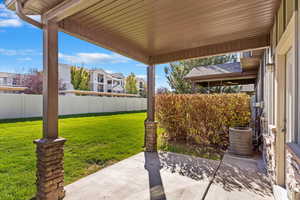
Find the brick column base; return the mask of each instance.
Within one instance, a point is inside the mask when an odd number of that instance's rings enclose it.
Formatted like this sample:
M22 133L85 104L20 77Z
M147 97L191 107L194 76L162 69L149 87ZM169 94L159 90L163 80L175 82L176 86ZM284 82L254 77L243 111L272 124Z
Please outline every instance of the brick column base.
M36 183L37 187L37 191L36 200L58 200L63 199L65 195L64 186L64 171L63 167L64 145L66 139L60 138L56 139L40 139L33 141L37 146L36 152L37 154L37 181Z
M145 121L145 147L146 147L145 151L150 152L156 152L157 150L157 122Z

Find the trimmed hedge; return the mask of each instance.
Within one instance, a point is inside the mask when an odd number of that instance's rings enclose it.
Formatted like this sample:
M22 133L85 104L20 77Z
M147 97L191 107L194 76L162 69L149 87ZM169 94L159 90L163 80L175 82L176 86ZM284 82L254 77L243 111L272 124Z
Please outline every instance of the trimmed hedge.
M210 145L227 146L229 141L228 140L229 127L234 126L241 126L249 124L251 115L250 110L250 97L246 94L169 94L156 95L156 116L160 126L165 130L165 135L168 140L194 142L203 145Z

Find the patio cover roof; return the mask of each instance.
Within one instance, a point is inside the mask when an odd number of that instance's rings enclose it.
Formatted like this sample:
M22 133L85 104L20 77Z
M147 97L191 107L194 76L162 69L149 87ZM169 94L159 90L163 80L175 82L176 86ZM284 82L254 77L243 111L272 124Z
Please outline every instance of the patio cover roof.
M19 0L22 4L24 14L37 15L42 15L43 21L48 20L53 20L59 23L60 30L71 35L137 60L146 64L156 64L197 57L201 57L245 50L264 48L269 45L269 32L280 0L184 0L95 0ZM14 10L16 0L4 0L8 8Z
M192 82L201 83L207 86L207 82L213 82L213 85L221 85L242 84L250 84L255 83L257 72L256 70L248 71L244 71L241 66L240 62L236 62L232 63L228 63L215 65L203 66L196 67L191 70L185 77L185 79L191 80Z

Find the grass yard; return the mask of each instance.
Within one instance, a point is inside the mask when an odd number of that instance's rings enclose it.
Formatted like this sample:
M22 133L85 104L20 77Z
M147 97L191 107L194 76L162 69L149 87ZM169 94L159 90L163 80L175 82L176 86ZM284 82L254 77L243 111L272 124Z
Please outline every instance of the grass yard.
M145 113L128 113L124 114L113 114L109 115L69 118L59 119L59 128L60 136L67 139L65 146L65 182L68 184L80 178L123 159L142 151L144 128L143 122L146 116ZM37 120L33 121L13 122L0 122L0 200L27 200L33 197L35 193L35 165L36 161L34 140L42 137L42 120Z
M102 168L131 156L143 150L144 134L144 121L146 117L146 112L134 113L108 114L96 116L86 115L63 118L59 119L59 133L61 137L66 138L64 163L65 171L65 185L77 180ZM36 160L34 140L42 137L42 120L22 120L12 120L0 121L0 200L28 200L34 197L36 189L35 184ZM160 128L158 131L158 148L162 150L192 155L212 159L218 160L221 156L220 152L213 149L178 143L166 143L162 137L164 130Z

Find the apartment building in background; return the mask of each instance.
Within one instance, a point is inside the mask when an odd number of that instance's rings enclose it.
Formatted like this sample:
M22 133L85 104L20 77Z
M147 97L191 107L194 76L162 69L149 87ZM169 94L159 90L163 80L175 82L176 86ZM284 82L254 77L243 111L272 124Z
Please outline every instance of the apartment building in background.
M22 81L26 76L26 74L11 73L5 72L0 72L0 94L3 93L23 93L26 89L23 84Z
M90 90L93 91L100 92L119 93L125 93L125 76L121 73L109 73L102 69L97 69L95 70L90 70Z
M0 86L14 87L21 86L21 77L26 75L17 74L17 73L0 72Z
M110 73L102 69L96 69L94 70L88 70L90 74L90 91L100 92L117 93L126 93L125 88L125 81L126 77L121 73ZM9 73L5 72L0 72L0 87L8 87L13 88L24 87L22 80L24 80L28 74ZM72 65L64 64L59 64L59 78L60 90L74 90L71 79L71 69ZM145 94L145 89L146 83L143 78L137 78L137 84L138 94L142 96ZM12 90L5 92L11 92Z
M73 66L66 64L59 64L59 80L60 84L64 91L65 90L74 90L74 88L71 82L71 67Z
M141 96L144 96L146 93L146 83L145 79L139 77L135 78L137 79L137 83L136 85L138 90L138 94Z

